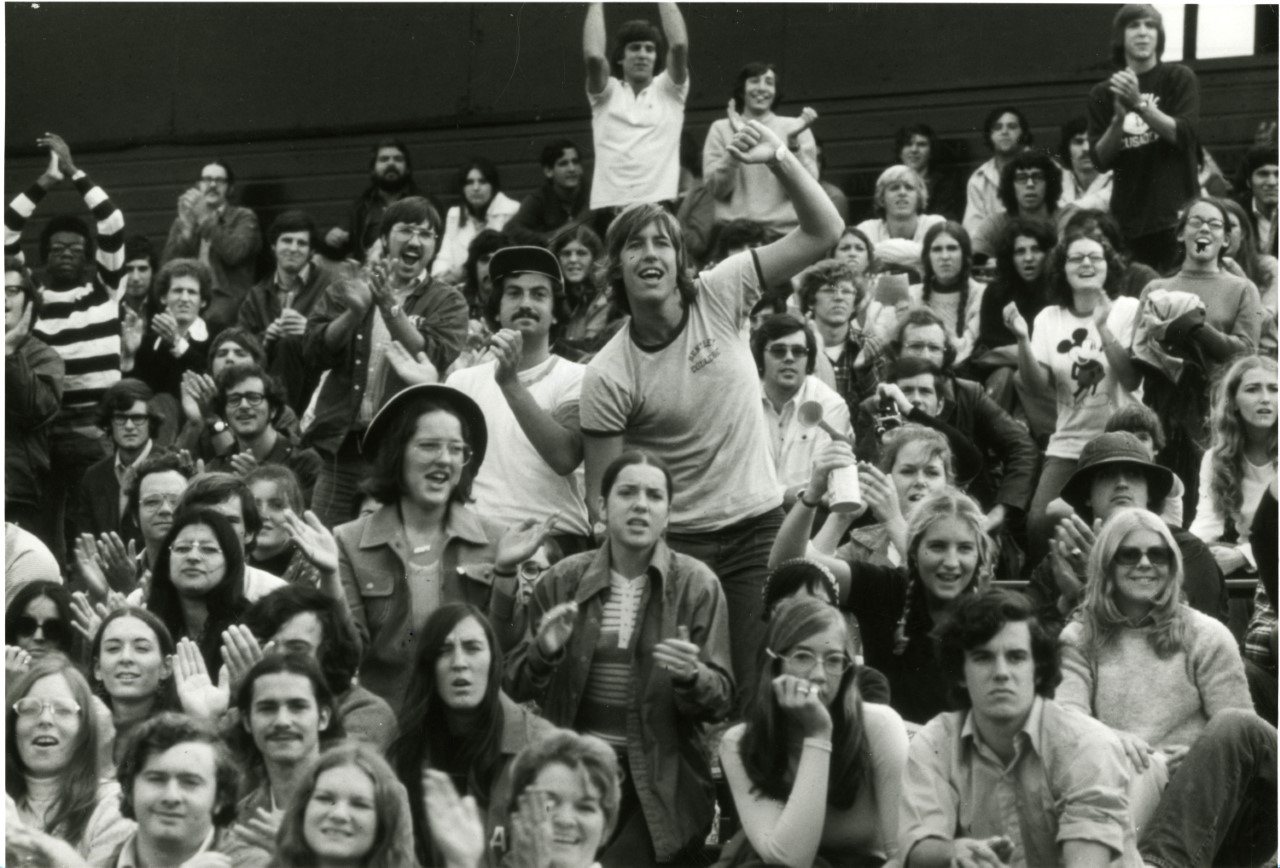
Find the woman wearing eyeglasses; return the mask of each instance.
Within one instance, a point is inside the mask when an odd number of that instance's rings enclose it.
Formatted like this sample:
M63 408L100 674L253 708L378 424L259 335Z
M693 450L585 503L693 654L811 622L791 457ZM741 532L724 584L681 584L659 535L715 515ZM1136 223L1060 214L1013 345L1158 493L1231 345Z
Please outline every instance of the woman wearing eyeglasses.
M1270 740L1269 775L1272 800L1275 793L1275 731L1254 714L1244 668L1235 640L1226 626L1182 602L1182 554L1162 518L1146 509L1128 508L1114 512L1103 526L1091 550L1084 600L1061 635L1063 679L1055 699L1098 719L1115 730L1136 773L1144 778L1129 789L1144 858L1151 839L1162 840L1169 834L1161 814L1170 813L1189 788L1199 793L1193 823L1209 826L1188 856L1175 862L1147 859L1148 864L1207 864L1226 836L1226 826L1257 775L1267 771L1266 742ZM1274 800L1269 811L1271 849L1275 849ZM1212 864L1250 864L1250 859L1220 858ZM1148 826L1150 810L1160 800L1156 821ZM1250 757L1258 758L1260 765L1253 769ZM1229 807L1218 800L1233 799Z
M856 668L845 620L839 610L815 598L799 598L783 603L771 622L759 655L761 671L755 700L746 707L746 721L727 730L720 744L720 760L743 828L726 846L720 865L878 865L897 856L897 816L900 782L905 765L908 739L902 719L888 706L863 702L855 685Z
M1043 469L1028 512L1029 562L1038 562L1046 552L1055 519L1045 511L1073 473L1083 446L1105 431L1106 422L1114 410L1140 399L1141 377L1129 354L1138 315L1138 301L1118 294L1123 266L1106 239L1076 236L1067 238L1054 250L1049 268L1048 303L1035 318L1032 330L1013 301L1004 307L1004 321L1017 339L1019 376L1032 393L1055 395L1057 422L1046 449Z
M361 443L366 455L373 454L372 468L361 489L381 504L376 510L336 529L338 569L350 612L365 652L359 673L361 685L381 697L398 711L411 676L414 644L430 615L444 603L467 602L486 612L504 648L524 634L523 607L517 605L517 567L539 548L554 521L526 521L507 529L479 515L469 506L472 480L487 451L487 428L481 408L460 390L433 384L408 387L389 400L372 420Z
M536 586L530 604L526 639L508 655L506 686L514 700L538 700L549 722L601 738L615 750L624 773L618 824L599 861L608 868L671 864L697 864L714 811L710 769L702 747L701 724L721 719L729 710L733 692L729 644L729 617L724 593L711 568L695 558L672 552L663 538L670 518L673 483L669 470L653 456L637 451L622 453L604 468L599 509L607 528L601 549L569 556L546 573Z
M26 673L8 680L6 692L6 790L9 800L7 834L12 865L52 864L38 852L34 854L11 848L19 829L47 833L70 844L90 864L102 864L133 830L135 824L120 815L118 783L99 777L99 751L103 747L99 721L93 712L93 697L84 676L66 659L54 654L34 663Z

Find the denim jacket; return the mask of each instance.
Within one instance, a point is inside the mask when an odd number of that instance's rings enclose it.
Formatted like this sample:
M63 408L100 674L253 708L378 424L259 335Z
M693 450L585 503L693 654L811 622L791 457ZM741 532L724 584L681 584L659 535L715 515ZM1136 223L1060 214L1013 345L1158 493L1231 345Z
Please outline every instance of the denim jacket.
M629 711L627 760L658 861L668 861L706 833L713 815L713 789L699 724L723 718L731 708L733 689L727 605L715 574L701 561L673 552L660 540L653 553L648 570L650 584L645 596L633 663L634 705ZM552 567L537 584L529 606L526 637L507 657L506 689L517 701L537 699L546 718L558 726L573 728L585 693L593 655L602 625L604 602L610 586L610 543L598 550L571 556ZM690 640L701 648L701 662L695 679L688 685L676 685L668 672L655 665L650 651L661 640L678 637L678 626L688 627ZM578 617L567 645L553 658L546 657L535 642L541 613L571 599L579 603Z

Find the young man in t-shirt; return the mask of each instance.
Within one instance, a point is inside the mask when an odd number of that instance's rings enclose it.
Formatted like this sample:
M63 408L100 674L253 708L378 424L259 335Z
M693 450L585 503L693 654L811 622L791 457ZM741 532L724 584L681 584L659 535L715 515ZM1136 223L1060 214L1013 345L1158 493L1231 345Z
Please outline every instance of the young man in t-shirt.
M582 442L578 422L578 405L585 366L550 353L552 338L568 319L561 271L556 256L540 246L505 247L494 254L489 265L494 288L486 305L486 316L495 332L489 343L494 360L455 372L446 383L472 397L485 413L492 448L474 480L472 491L478 511L488 518L514 525L528 518L546 522L556 516L556 537L566 555L588 549L591 541L581 472Z
M1163 272L1175 263L1175 227L1180 206L1199 191L1196 162L1199 106L1198 82L1193 72L1183 65L1160 63L1166 40L1161 15L1152 5L1132 4L1122 7L1113 22L1112 52L1118 71L1090 91L1088 108L1089 126L1088 135L1095 163L1103 170L1115 170L1111 207L1135 259Z
M659 3L659 14L669 47L662 58L663 34L647 20L626 21L616 35L613 56L606 57L606 34L603 3L590 4L584 26L584 55L587 77L587 94L592 107L595 162L590 201L590 208L615 210L631 204L673 200L678 194L679 166L676 158L684 117L684 106L689 90L688 40L684 20L675 3ZM621 78L614 78L610 68L617 66Z

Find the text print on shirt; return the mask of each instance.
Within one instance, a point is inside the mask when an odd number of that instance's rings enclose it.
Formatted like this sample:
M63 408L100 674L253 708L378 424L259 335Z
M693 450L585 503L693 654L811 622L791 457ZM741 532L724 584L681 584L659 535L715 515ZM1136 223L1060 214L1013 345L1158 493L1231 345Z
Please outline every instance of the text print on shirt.
M715 337L709 337L694 345L689 354L690 373L695 373L715 361L722 354Z

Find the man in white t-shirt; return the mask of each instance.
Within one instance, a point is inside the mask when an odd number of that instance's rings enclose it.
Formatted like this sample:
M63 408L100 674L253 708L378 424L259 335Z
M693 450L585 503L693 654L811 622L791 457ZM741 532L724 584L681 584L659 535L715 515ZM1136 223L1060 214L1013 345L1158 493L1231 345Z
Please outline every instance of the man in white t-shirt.
M550 353L551 338L568 321L562 276L557 258L541 246L516 246L497 250L489 263L494 289L487 302L486 315L494 334L489 345L495 359L454 373L446 383L472 397L484 412L492 447L471 488L480 515L512 525L528 519L544 521L557 514L555 535L566 555L589 548L590 532L583 487L581 437L578 420L578 405L585 366Z
M587 94L592 108L595 161L590 202L591 209L617 209L632 204L666 201L677 197L679 178L679 142L684 120L684 105L689 91L688 42L684 20L675 3L658 3L662 27L670 46L662 59L663 33L646 20L626 21L617 33L613 55L606 58L606 34L603 3L591 3L584 24L584 55L587 77ZM621 78L614 78L610 68L617 66Z

